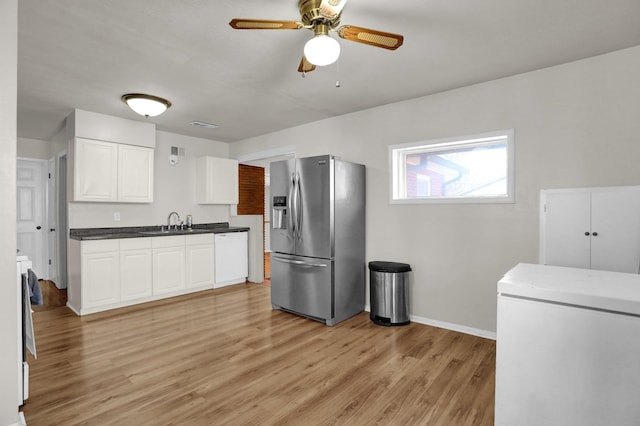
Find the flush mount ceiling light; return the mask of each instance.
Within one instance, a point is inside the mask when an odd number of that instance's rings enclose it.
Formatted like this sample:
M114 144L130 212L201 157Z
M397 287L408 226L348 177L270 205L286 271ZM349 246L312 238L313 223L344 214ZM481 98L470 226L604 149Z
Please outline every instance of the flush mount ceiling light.
M171 106L171 102L163 98L151 95L135 93L133 94L126 94L121 97L122 101L126 103L133 111L140 115L147 117L153 117L161 114Z
M328 35L329 27L326 25L317 25L315 29L315 36L306 43L304 49L304 55L307 61L317 66L325 66L334 63L338 58L340 54L340 45L338 41Z

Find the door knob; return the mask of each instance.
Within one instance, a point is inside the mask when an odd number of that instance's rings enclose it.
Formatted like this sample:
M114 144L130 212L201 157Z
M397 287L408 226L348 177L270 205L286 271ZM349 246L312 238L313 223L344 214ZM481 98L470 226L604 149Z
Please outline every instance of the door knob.
M599 235L598 234L597 232L593 232L592 234L594 237Z
M42 228L41 226L37 226L36 229L39 230Z
M584 234L585 236L589 236L591 234L589 232L585 232Z

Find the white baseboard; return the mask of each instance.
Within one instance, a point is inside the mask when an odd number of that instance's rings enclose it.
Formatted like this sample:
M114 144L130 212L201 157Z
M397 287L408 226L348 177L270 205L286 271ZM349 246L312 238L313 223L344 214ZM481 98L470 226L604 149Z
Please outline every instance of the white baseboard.
M25 417L23 412L18 412L19 418L18 417L18 421L19 422L8 425L9 426L25 426L27 425Z
M426 325L432 326L475 336L493 340L496 340L496 332L489 331L452 323L431 319L413 315L410 315L410 321ZM370 305L365 305L365 311L370 312Z

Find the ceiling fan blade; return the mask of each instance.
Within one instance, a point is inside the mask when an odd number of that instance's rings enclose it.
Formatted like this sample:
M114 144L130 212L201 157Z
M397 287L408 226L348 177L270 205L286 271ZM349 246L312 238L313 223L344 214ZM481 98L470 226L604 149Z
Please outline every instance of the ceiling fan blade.
M247 19L233 18L229 23L230 26L235 29L273 29L277 30L282 29L299 29L303 27L301 23L294 21L267 20L251 19Z
M332 20L336 18L341 12L345 5L348 0L322 0L322 1L319 7L319 11L322 16L327 19Z
M349 40L374 46L391 50L395 50L403 44L404 37L401 35L348 25L344 25L337 29L339 37Z
M316 66L308 61L304 55L303 55L298 68L298 72L305 73L315 70Z

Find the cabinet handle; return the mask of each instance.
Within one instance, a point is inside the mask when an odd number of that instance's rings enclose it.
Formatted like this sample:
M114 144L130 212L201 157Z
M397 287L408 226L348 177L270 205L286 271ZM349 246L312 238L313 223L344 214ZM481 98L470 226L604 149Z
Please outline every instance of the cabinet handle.
M585 236L589 236L591 234L589 232L585 232L584 234Z
M594 237L598 236L598 233L597 232L593 232L592 234Z
M36 229L39 230L42 228L41 226L37 226Z

